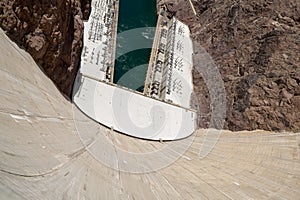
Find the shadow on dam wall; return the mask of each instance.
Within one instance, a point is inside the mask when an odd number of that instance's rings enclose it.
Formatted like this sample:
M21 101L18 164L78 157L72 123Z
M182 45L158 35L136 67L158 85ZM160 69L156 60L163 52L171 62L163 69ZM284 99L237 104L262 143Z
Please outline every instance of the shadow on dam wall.
M77 120L85 124L84 132L90 140L79 137L74 119L74 106L64 98L50 80L42 73L29 54L20 49L8 39L1 29L0 36L1 96L0 115L0 199L170 199L268 199L273 198L298 199L300 195L299 186L300 178L299 133L274 133L262 131L242 132L235 133L227 131L223 132L217 144L206 158L200 159L198 153L204 141L206 130L197 130L192 144L180 158L164 168L148 173L127 173L113 169L99 160L91 153L98 136L90 130L101 130L104 137L117 148L138 154L145 154L165 147L168 143L163 143L140 140L124 136L104 127L84 117ZM111 155L107 158L114 157L117 168L130 160L119 159L118 155ZM102 148L102 153L106 154L106 149ZM149 162L155 165L156 159ZM168 152L173 155L177 152ZM144 163L135 163L139 166Z

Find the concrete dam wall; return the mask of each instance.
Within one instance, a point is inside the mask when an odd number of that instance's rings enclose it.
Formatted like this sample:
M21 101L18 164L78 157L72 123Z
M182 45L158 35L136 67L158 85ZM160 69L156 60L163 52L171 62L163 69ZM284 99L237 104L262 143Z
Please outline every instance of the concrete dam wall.
M209 130L199 130L190 138L174 142L157 142L142 140L119 134L96 123L80 113L76 108L62 96L52 82L47 78L29 55L11 42L1 29L0 38L1 93L0 100L0 199L179 199L299 199L300 193L300 178L299 133L274 133L262 131L244 132L236 132L222 131L217 143L205 157L199 157L202 148L209 146L213 138L208 137ZM189 147L182 151L172 151L178 145ZM176 146L166 151L162 151L172 145ZM154 152L156 156L148 156ZM148 159L143 161L143 156Z

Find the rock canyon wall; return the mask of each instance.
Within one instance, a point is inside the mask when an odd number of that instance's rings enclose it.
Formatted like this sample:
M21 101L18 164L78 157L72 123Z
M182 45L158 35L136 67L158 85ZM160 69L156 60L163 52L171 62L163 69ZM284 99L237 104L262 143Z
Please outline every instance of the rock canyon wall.
M157 4L167 3L169 10L173 12L177 18L188 24L191 30L193 39L201 44L211 56L218 67L224 81L227 94L227 115L225 128L235 131L260 129L277 131L281 130L296 131L300 130L300 43L300 3L296 0L285 1L255 0L244 1L232 0L225 1L217 0L198 0L192 1L197 13L195 17L188 0L158 0ZM78 67L82 45L83 21L89 14L89 0L54 0L50 1L38 0L1 0L0 5L0 24L10 38L31 54L37 63L65 96L70 98L73 83ZM201 105L200 126L205 128L209 126L211 111L209 93L201 74L194 72L194 79L195 90Z

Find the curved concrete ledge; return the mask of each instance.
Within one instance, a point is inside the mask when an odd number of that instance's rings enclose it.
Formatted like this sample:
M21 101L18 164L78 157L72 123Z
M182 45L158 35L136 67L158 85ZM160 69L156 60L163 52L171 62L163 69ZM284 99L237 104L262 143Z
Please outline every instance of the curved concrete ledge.
M87 115L98 122L104 125L122 133L139 138L154 140L175 140L185 138L191 135L196 130L196 119L197 115L195 111L166 103L122 87L95 80L79 75L78 75L75 83L73 99L74 103Z

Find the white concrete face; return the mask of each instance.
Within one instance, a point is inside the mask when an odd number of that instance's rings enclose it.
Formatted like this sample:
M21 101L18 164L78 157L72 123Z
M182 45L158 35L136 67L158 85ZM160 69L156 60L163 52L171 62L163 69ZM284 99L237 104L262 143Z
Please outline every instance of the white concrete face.
M170 20L161 13L158 17L157 26L152 51L145 82L145 88L144 93L155 98L178 105L185 108L191 108L191 98L193 91L193 83L192 76L193 62L192 58L193 50L193 44L190 36L190 32L188 26L178 20L174 17ZM162 8L161 12L164 12Z
M115 35L113 32L117 21L115 21L116 15L118 13L114 13L114 6L118 3L114 0L92 0L92 6L91 13L88 21L84 23L84 45L81 57L81 61L80 72L85 75L95 79L102 80L110 81L111 71L110 71L113 64L115 39Z
M79 90L75 92L73 100L80 109L91 118L104 125L118 131L135 137L153 140L170 140L181 139L190 136L196 128L196 112L153 99L127 89L88 78L80 76L77 79L75 84L79 84Z
M163 97L165 100L169 100L176 104L189 108L190 106L191 96L193 92L192 70L193 66L192 57L193 50L193 46L192 41L190 37L190 32L188 26L181 22L174 17L171 24L175 26L174 30L170 29L170 39L172 44L167 52L168 62L167 60L168 65L165 66L167 70L165 80L166 80L165 84L166 88L163 92ZM170 57L172 53L172 58Z

